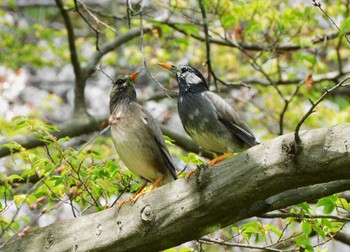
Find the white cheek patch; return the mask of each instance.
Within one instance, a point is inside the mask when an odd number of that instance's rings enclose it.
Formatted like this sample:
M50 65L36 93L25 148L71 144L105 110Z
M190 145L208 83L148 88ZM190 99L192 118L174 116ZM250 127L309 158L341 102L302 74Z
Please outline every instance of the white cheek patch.
M202 82L202 81L197 75L190 73L188 73L185 77L186 82L189 84L198 84Z

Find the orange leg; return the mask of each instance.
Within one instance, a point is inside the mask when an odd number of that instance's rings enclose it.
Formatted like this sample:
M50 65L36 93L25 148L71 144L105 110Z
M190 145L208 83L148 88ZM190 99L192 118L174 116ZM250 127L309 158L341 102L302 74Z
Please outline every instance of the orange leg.
M227 152L220 156L215 158L207 163L208 166L212 166L220 162L226 158L233 155L233 152ZM199 169L197 166L195 169L187 173L186 176L188 178L193 174L197 173L199 170Z
M145 192L140 193L137 195L134 196L136 197L133 197L131 201L135 203L136 201L148 191L150 191L156 188L159 183L164 177L165 176L161 176L157 178L150 188L150 189Z
M121 208L121 206L128 202L133 201L133 199L137 197L138 198L137 196L141 193L146 186L148 182L147 182L143 184L136 192L133 197L130 198L126 200L124 200L118 203L118 207ZM136 198L135 202L137 200Z
M195 169L187 173L186 176L188 178L193 174L197 173L199 171L199 167L196 167Z
M233 152L227 152L220 156L215 158L209 162L208 161L208 166L212 166L220 162L228 157L233 155Z
M139 190L135 193L133 197L127 200L122 201L118 203L118 206L119 208L124 204L131 201L135 203L138 199L146 193L147 192L143 192L143 190L147 184L147 181L144 185L143 184ZM161 176L156 179L156 180L152 185L149 190L146 191L152 190L156 188L159 183L164 177L165 176Z
M160 182L160 181L164 179L164 176L159 176L161 177L158 177L154 183L152 185L150 189L151 190L155 189L158 185Z

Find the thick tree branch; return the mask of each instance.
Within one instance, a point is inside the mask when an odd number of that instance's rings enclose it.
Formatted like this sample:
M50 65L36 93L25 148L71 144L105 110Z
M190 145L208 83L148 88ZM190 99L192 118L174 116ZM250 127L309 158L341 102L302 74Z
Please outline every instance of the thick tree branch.
M54 224L27 234L26 236L9 241L1 250L6 251L69 251L73 249L81 251L142 251L146 249L150 251L157 251L177 245L189 240L197 239L206 234L246 218L258 215L276 209L274 203L266 200L283 192L301 187L339 180L350 179L350 171L349 167L350 159L350 124L345 124L326 129L318 129L301 132L300 136L303 143L303 147L296 156L293 150L294 134L290 134L279 137L254 147L212 167L204 169L194 176L178 180L148 193L133 205L127 204L120 208L113 208L97 213ZM295 200L290 201L286 199L281 207L294 204ZM302 192L298 198L298 202L306 201Z
M107 121L109 118L100 118L88 117L84 120L81 118L69 121L68 123L58 126L58 131L50 131L51 134L58 138L62 138L67 136L71 138L84 134L90 133L96 131L101 130L101 126L103 121ZM44 145L43 141L39 141L33 134L25 134L27 135L22 135L11 138L6 138L0 141L0 158L11 154L11 150L1 146L4 144L12 141L16 142L27 149L29 149Z
M75 43L75 38L74 29L70 18L68 13L65 9L62 0L55 0L56 4L60 11L64 21L67 30L69 50L70 52L70 57L75 77L74 102L74 113L75 117L82 117L87 115L86 111L85 102L85 95L84 91L86 80L83 75L79 60L77 51Z

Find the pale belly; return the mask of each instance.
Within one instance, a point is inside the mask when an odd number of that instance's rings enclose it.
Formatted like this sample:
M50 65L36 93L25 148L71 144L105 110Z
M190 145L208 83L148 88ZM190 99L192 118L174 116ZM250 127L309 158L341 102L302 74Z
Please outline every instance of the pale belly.
M141 112L141 110L136 109L132 111L120 111L114 114L112 119L111 132L116 149L121 160L127 168L137 175L153 183L159 177L164 177L159 185L161 185L173 181L174 179L170 171L165 162L162 150L157 141L153 129L157 127L154 123L153 119Z

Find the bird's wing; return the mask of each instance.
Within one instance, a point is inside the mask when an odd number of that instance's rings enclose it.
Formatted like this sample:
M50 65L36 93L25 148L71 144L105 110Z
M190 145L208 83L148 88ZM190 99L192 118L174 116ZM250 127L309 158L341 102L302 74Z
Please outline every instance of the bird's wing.
M230 130L234 134L238 137L244 142L250 146L255 146L261 142L257 139L256 139L253 133L247 125L243 121L232 107L227 103L218 95L209 91L207 91L202 94L213 106L216 110L218 116L218 120Z
M148 129L153 136L159 148L161 154L167 167L171 173L174 179L177 179L177 175L173 161L173 160L166 146L164 138L159 126L153 117L148 111L143 108L142 107L142 111L143 121L148 128Z

